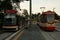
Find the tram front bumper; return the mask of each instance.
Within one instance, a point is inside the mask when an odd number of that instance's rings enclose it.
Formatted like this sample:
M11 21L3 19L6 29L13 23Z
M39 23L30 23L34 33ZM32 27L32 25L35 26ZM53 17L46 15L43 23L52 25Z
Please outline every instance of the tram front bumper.
M43 30L50 31L54 31L55 29L55 27L54 26L51 26L47 27L43 27Z

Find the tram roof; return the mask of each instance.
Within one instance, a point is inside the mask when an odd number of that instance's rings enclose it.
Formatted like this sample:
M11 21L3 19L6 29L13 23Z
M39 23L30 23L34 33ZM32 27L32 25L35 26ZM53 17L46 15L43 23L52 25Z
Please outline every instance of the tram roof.
M16 13L18 11L14 10L6 10L5 13Z
M51 11L47 11L45 12L41 13L43 14L55 14L57 12Z

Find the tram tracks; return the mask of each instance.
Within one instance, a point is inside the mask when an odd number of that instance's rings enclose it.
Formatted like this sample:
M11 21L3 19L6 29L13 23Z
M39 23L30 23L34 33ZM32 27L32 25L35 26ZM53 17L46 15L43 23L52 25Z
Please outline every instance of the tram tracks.
M14 33L8 37L3 40L12 40L13 38L13 40L17 39L19 35L21 35L23 33L24 28L23 28L18 31ZM17 35L17 38L16 37ZM20 34L20 33L21 33L21 34Z
M51 32L47 32L42 30L40 31L43 36L44 36L46 40L60 40L60 31L54 30L56 31Z
M13 32L11 33L6 33L2 35L2 40L6 39L8 37L13 34Z
M60 40L60 31L57 31L57 30L53 32L48 32L49 35L55 40Z
M0 40L2 40L8 37L15 32L3 32L5 33L1 33L0 36Z

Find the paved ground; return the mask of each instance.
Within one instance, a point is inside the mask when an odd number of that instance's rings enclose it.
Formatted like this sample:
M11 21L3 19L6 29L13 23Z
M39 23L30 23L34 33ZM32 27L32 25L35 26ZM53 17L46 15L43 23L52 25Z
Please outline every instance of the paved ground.
M60 32L60 23L56 23L55 26L56 26L56 30L59 30Z
M49 32L41 30L36 24L37 23L33 23L31 26L30 30L26 29L28 30L25 29L24 34L21 36L20 36L18 40L60 40L60 31L56 31L56 30L52 32ZM58 28L59 28L60 24L60 23L58 24L56 24L56 28ZM58 26L59 27L57 27L57 26Z
M37 25L33 24L30 29L31 30L26 29L28 30L25 29L24 34L17 40L45 40L45 39L41 33L39 27Z
M49 35L55 40L60 40L60 32L59 31L55 31L53 32L48 32Z
M60 31L47 32L40 29L36 24L37 23L34 23L32 24L30 29L25 29L23 35L22 35L17 39L20 40L60 40ZM55 25L58 26L55 28L60 28L60 23ZM6 37L6 35L9 35L11 33L6 33L8 34L4 35L3 36ZM2 34L1 36L0 34L0 40L3 40L1 38L2 38Z
M54 30L56 31L50 32L49 32L41 30L42 35L43 35L46 40L60 40L60 31Z
M0 35L0 40L2 40L9 36L10 35L14 33L12 32L5 32L1 34Z

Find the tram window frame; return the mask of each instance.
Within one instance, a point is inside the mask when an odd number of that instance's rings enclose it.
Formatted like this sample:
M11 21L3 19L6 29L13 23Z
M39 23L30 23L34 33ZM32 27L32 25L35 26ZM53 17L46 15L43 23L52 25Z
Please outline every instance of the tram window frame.
M12 24L10 25L14 24L12 25L17 24L17 18L15 14L6 14L4 18L4 25L9 25ZM9 16L9 17L8 18L8 16ZM15 21L14 22L14 20L15 20Z
M47 21L47 20L46 16L47 18L46 14L42 14L40 20L42 23L46 23Z
M55 18L54 14L47 14L47 21L48 23L53 23ZM50 20L49 18L51 18ZM53 15L51 16L51 15ZM49 16L50 16L50 17ZM52 16L53 16L53 17ZM52 20L52 21L51 21Z

